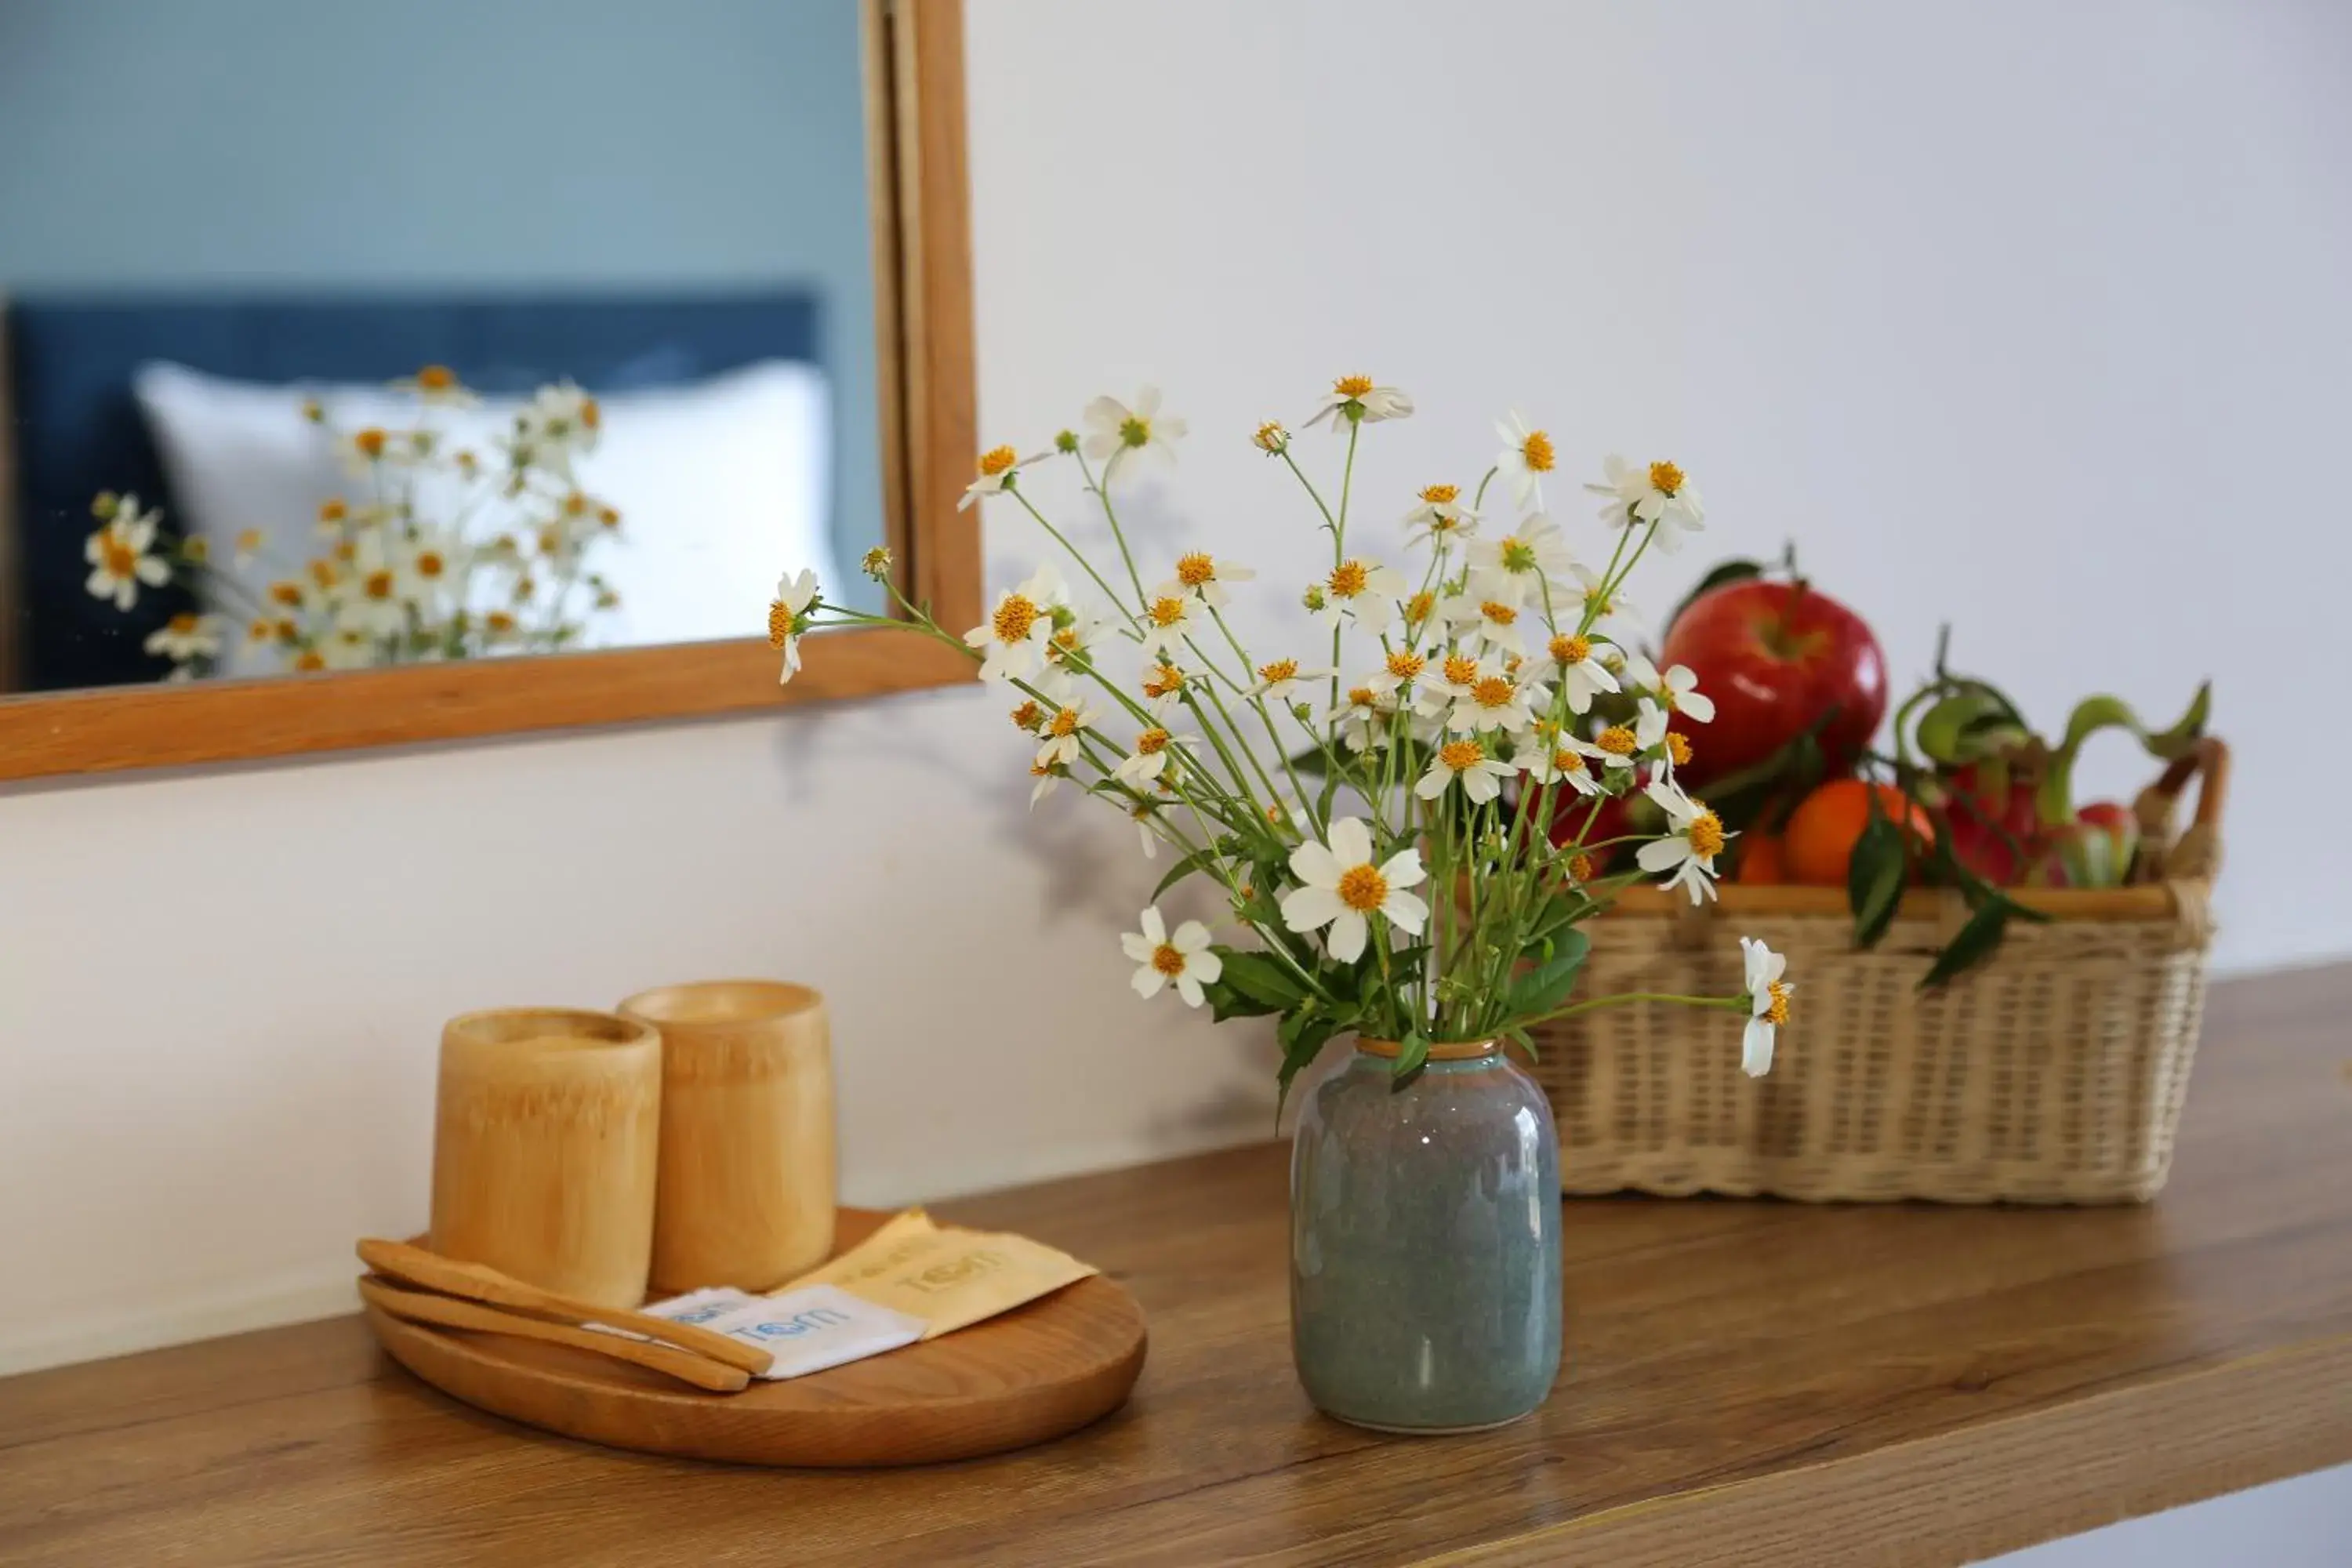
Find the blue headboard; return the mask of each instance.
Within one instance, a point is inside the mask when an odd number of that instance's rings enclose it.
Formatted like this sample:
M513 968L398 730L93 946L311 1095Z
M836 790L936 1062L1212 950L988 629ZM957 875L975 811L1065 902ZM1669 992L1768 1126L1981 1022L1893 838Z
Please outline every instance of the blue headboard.
M373 383L408 375L425 363L446 364L479 392L517 395L566 376L598 395L690 382L766 359L819 362L820 304L804 291L734 296L519 298L17 298L9 307L6 407L16 419L20 479L14 511L20 535L28 687L37 689L152 680L169 666L143 653L145 636L182 605L150 594L127 616L83 592L90 499L101 490L129 491L172 507L159 459L131 393L131 376L145 363L168 360L211 374L264 383Z

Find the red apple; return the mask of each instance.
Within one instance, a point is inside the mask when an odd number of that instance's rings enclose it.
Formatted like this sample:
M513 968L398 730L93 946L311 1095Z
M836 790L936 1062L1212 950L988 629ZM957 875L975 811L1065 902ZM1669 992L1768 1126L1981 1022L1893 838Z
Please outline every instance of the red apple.
M1965 868L1995 886L2013 886L2041 856L2042 830L2037 816L2034 787L2032 781L2017 777L2006 763L1965 764L1945 779L1949 798L1940 809L1948 826L1954 856Z
M1698 690L1716 704L1714 720L1701 724L1679 715L1676 728L1687 726L1695 754L1691 765L1677 772L1697 785L1764 762L1835 709L1818 733L1831 775L1848 772L1885 716L1888 697L1885 655L1868 626L1849 608L1804 583L1753 578L1716 587L1695 600L1670 626L1658 661L1662 668L1686 664L1696 675Z

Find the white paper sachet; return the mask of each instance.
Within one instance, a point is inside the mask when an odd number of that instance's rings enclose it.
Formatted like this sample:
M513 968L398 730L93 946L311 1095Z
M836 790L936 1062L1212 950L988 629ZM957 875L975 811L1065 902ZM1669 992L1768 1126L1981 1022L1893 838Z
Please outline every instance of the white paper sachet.
M926 1321L866 1300L831 1285L817 1285L793 1289L767 1298L751 1298L751 1304L701 1321L701 1326L771 1352L774 1363L763 1377L772 1381L793 1378L914 1343L925 1337Z
M764 1299L730 1287L708 1287L641 1308L643 1313L674 1322L696 1326L705 1326L716 1318L759 1303Z

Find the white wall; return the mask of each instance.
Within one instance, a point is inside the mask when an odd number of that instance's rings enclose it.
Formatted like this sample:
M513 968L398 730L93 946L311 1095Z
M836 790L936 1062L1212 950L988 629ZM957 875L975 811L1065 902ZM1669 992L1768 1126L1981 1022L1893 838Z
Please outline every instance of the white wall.
M1176 490L1138 498L1136 516L1268 569L1267 602L1288 598L1317 549L1276 469L1245 445L1256 418L1302 416L1328 376L1361 367L1411 388L1425 414L1370 442L1359 487L1369 517L1402 511L1406 487L1483 466L1491 415L1516 402L1549 424L1579 469L1612 447L1679 457L1706 487L1722 550L1769 551L1794 531L1821 585L1872 613L1903 676L1923 669L1937 619L1960 622L1960 652L2054 721L2074 694L2111 687L2162 710L2210 671L2241 755L2222 961L2239 968L2352 951L2352 911L2325 854L2352 743L2332 718L2333 594L2352 561L2334 475L2352 334L2346 14L2326 5L1794 5L1016 3L972 0L970 33L982 406L990 440L1049 433L1093 393L1157 377L1195 426ZM1262 1040L1132 1001L1114 940L1151 885L1124 821L1058 805L1028 815L1021 749L992 696L958 691L798 716L13 792L0 807L0 1369L339 1309L353 1237L422 1225L436 1026L457 1010L511 1001L597 1002L681 975L773 972L820 984L835 1000L848 1195L870 1203L943 1194L1264 1134L1272 1100ZM992 517L991 544L1007 567L1033 553L1021 530ZM1641 595L1663 606L1699 563L1687 555Z

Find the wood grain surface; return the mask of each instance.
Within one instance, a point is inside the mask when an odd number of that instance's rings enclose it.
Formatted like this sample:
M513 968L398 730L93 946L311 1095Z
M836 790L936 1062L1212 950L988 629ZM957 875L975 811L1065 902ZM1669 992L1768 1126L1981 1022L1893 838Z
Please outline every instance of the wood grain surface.
M1150 1319L1151 1362L1123 1410L1058 1444L937 1468L840 1474L758 1470L627 1454L550 1437L447 1400L391 1364L350 1318L0 1381L0 1562L19 1565L113 1563L1526 1563L1816 1568L1954 1563L2352 1457L2352 967L2226 984L2215 991L2170 1186L2147 1209L1819 1207L1766 1202L1604 1198L1568 1205L1566 1366L1549 1403L1530 1422L1466 1439L1385 1438L1318 1417L1290 1375L1282 1149L1259 1146L939 1206L943 1217L1025 1232L1097 1265L1132 1289Z
M796 1379L761 1383L719 1396L684 1390L667 1377L575 1349L500 1335L446 1333L371 1310L369 1325L392 1355L426 1381L472 1405L553 1431L622 1448L751 1464L828 1468L929 1464L995 1453L1062 1436L1115 1409L1128 1395L1146 1358L1146 1325L1132 1295L1113 1281L1087 1278L1056 1293L950 1335ZM890 1217L883 1211L842 1209L835 1227L841 1250L858 1244Z

